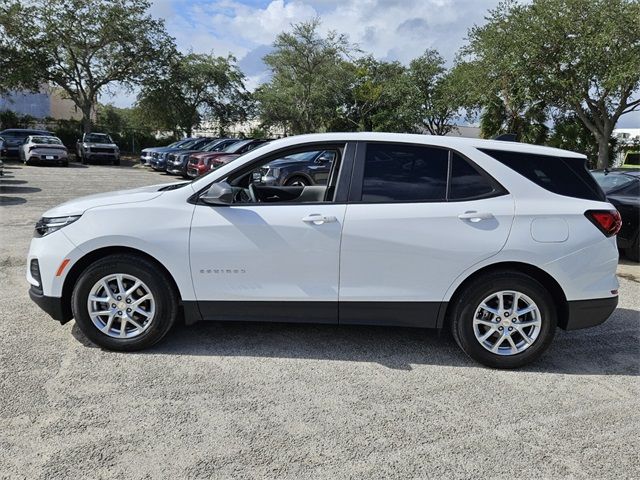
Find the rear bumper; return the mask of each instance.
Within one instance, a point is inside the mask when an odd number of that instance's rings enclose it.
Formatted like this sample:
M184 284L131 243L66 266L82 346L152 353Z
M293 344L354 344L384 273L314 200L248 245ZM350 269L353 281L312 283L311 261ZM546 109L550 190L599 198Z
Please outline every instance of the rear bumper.
M72 318L72 315L69 308L65 308L61 297L52 297L46 296L38 291L33 285L29 290L29 295L31 299L35 303L45 312L55 320L59 321L64 324Z
M618 301L618 296L614 297L572 301L567 302L568 308L568 314L564 320L560 322L560 327L566 330L575 330L597 326L607 320L616 308Z

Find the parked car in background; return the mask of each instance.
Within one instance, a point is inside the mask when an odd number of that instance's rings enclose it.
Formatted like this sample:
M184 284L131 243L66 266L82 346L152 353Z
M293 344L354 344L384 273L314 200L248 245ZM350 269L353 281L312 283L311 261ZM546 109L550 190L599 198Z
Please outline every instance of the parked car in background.
M591 172L605 193L609 202L613 204L620 213L622 220L622 225L617 236L617 246L624 252L626 257L636 262L640 261L639 227L640 221L640 168L633 169L629 168L608 170L598 170Z
M170 149L181 146L193 140L193 136L188 138L182 139L172 143L166 146L158 147L149 147L142 150L140 158L140 163L144 165L149 165L151 160L153 159L153 154L156 152L160 152L166 149Z
M490 367L517 368L538 359L551 344L557 328L572 330L600 325L612 314L618 301L616 232L620 229L619 216L587 169L585 155L543 146L468 138L363 132L305 135L273 141L189 183L157 185L71 200L46 212L37 223L28 254L26 274L31 299L62 324L72 318L88 340L106 349L129 351L150 347L167 335L179 316L188 324L200 321L282 321L352 325L380 325L448 329L466 355ZM276 159L317 151L336 152L326 184L286 186L261 184L259 173Z
M104 133L85 133L80 141L79 139L76 144L76 159L85 164L92 161L107 162L116 165L120 165L120 152L118 147L109 135Z
M192 149L197 150L217 139L214 137L198 137L180 146L165 149L160 152L154 152L153 157L150 163L151 168L157 171L166 171L168 155L175 152L183 150L188 150Z
M60 165L64 167L68 167L68 151L66 147L59 138L54 136L33 135L26 138L20 149L19 156L25 165L38 164L51 164Z
M0 176L4 175L3 174L3 167L4 169L3 159L5 155L5 151L4 140L1 136L0 139Z
M220 138L209 143L197 150L192 149L188 150L184 150L176 153L171 153L168 155L167 172L169 173L182 175L184 178L188 178L187 173L187 169L189 157L194 153L213 152L221 151L230 145L238 141L237 139L229 138Z
M216 138L198 148L192 148L182 149L172 152L167 155L167 173L174 175L180 175L187 176L187 164L189 161L189 154L205 151L215 151L216 149L223 150L226 141L226 145L232 139L220 138Z
M259 144L255 142L265 143L261 140L249 139L239 140L228 146L223 150L216 152L206 152L194 154L190 156L187 168L187 177L194 178L204 174L211 170L215 169L230 161L240 155L249 151Z
M328 180L331 169L337 155L336 150L320 150L294 154L271 162L262 168L262 183L269 185L299 186L318 185L326 185Z
M244 145L235 145L231 147L221 155L217 157L209 163L209 170L214 170L234 160L248 152L253 150L258 147L264 145L270 141L266 139L254 139L248 143L244 143Z
M4 147L3 149L4 153L1 153L3 159L16 159L20 158L20 152L19 154L20 147L29 135L36 135L51 136L54 134L46 130L30 129L7 129L0 132L0 137L4 138Z

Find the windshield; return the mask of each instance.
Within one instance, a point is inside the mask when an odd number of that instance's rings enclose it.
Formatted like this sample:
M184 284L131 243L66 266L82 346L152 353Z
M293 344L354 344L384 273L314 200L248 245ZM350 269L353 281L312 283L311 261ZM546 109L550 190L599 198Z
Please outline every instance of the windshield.
M598 171L600 172L591 172L597 182L605 193L608 193L624 186L632 182L634 180L630 176L608 172Z
M246 140L244 141L240 141L233 144L224 149L224 152L233 154L236 153L253 140Z
M226 139L222 139L214 142L206 146L206 147L201 150L204 152L216 152L220 151L230 144L230 142L232 143L236 142L231 140Z
M87 136L86 134L84 141L88 143L113 143L113 142L109 135L103 134L88 134Z
M61 145L62 143L60 139L56 137L35 136L37 137L32 137L31 142L37 144L42 144Z

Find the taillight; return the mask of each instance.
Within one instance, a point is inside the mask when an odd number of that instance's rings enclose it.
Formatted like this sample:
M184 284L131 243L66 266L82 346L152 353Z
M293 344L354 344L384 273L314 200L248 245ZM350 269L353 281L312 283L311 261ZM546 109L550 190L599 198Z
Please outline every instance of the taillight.
M622 224L621 216L617 210L587 210L584 215L606 236L610 237L618 233Z

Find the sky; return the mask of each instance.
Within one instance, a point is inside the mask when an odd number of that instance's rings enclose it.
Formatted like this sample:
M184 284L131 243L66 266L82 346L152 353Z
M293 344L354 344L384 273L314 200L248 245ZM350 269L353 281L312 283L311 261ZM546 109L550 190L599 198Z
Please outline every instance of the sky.
M268 78L268 72L261 58L270 51L276 36L296 23L320 16L323 31L334 30L348 35L351 42L381 60L396 60L406 63L430 48L435 48L451 64L456 52L464 43L468 29L474 25L483 23L487 11L498 5L498 0L152 0L151 15L165 20L167 31L175 38L179 50L183 52L212 53L225 56L232 53L237 59L240 67L247 77L247 87L251 90ZM118 106L131 106L136 95L117 91L114 96L102 99ZM640 111L624 116L618 127L640 127Z

